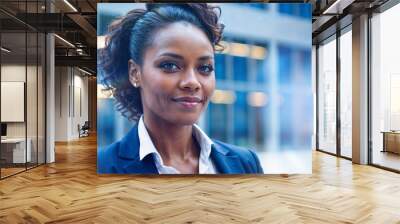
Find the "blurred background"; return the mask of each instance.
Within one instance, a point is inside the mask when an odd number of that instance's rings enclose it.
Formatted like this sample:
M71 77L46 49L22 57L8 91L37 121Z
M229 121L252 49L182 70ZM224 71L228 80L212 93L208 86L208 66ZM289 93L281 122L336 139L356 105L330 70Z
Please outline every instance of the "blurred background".
M224 38L222 43L225 47L224 52L216 53L215 62L217 86L207 110L199 120L199 124L210 137L229 143L252 149L259 155L265 173L311 173L312 167L312 157L311 153L313 129L313 99L311 63L311 43L312 39L311 22L311 4L255 3L241 4L231 3L220 3L222 14L221 19L225 26ZM115 101L110 93L103 90L103 86L98 82L98 147L103 148L124 136L134 124L123 117L115 109ZM104 47L104 40L107 33L107 26L115 19L135 8L145 8L143 3L99 3L97 10L97 34L98 48ZM98 81L102 80L102 71L98 67Z

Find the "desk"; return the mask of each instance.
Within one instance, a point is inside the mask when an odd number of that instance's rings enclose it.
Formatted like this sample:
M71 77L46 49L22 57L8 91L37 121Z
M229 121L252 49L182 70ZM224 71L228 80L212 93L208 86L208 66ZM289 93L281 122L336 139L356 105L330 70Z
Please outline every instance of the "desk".
M25 138L8 138L4 139L1 139L2 151L1 153L3 158L5 158L6 162L13 163L20 163L31 162L31 140L29 137L27 140L28 143L25 152ZM5 154L5 156L2 155Z
M380 132L383 133L383 152L390 152L400 154L400 133L399 131L395 132L394 131L391 131L387 132Z

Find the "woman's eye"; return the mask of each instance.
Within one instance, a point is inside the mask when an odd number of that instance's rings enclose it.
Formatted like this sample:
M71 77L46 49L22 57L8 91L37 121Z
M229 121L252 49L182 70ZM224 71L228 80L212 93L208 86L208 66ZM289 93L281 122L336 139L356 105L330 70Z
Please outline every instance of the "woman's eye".
M170 73L178 71L180 69L179 66L174 63L170 62L163 62L165 63L161 63L159 66L160 68L166 72Z
M199 71L202 73L209 74L213 72L214 70L213 66L209 64L205 65L203 65L199 66Z

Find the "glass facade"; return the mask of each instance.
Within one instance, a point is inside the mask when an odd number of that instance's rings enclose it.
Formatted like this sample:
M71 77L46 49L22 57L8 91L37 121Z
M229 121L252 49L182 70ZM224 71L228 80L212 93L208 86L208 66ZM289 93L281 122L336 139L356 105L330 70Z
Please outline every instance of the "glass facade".
M317 70L318 82L317 90L318 92L318 106L317 110L318 116L318 149L330 153L337 154L339 149L339 155L348 158L352 158L352 34L351 25L341 30L340 36L333 35L318 46L318 72ZM336 123L340 121L339 125ZM337 91L339 86L339 92ZM338 106L338 100L340 103Z
M400 52L400 46L399 42L400 34L398 31L398 21L400 21L400 5L396 5L380 14L376 14L371 18L372 48L372 52L371 93L371 118L372 162L373 164L400 171L400 78L400 65L398 62L398 52Z
M336 68L336 39L334 38L326 43L319 45L318 52L318 87L318 134L317 132L318 140L318 149L328 152L336 154L336 92L336 79L337 75Z
M367 163L392 170L400 171L400 100L400 66L397 59L397 55L400 50L400 46L398 42L400 35L397 31L397 24L400 19L400 5L389 3L377 8L369 19L371 26L367 37L361 36L353 40L352 24L339 31L340 37L331 37L317 45L317 93L318 103L317 112L318 116L317 129L317 146L319 150L336 154L338 149L339 155L357 162L366 160L361 154L367 153L358 151L368 150L368 158ZM364 130L353 130L353 98L362 103L365 97L368 101L368 105L360 105L360 107L368 107L368 121L361 120L360 126L368 127L368 144L365 142L359 143L359 148L352 148L352 135L355 131L362 135L361 142L364 138ZM353 48L352 43L363 43L367 39L371 40L369 49L362 49ZM352 61L361 61L361 71L356 71L361 73L360 77L353 75L353 68ZM353 86L361 85L361 93L356 93L355 99L353 95ZM352 83L365 81L368 73L368 87L366 83ZM364 58L363 52L368 52L369 60ZM353 158L353 150L356 150L355 154L360 158ZM358 30L357 37L364 31ZM354 49L359 51L353 56ZM338 140L340 140L340 144L337 148ZM340 120L339 126L335 123ZM339 58L335 57L339 52ZM364 113L356 116L364 116ZM354 60L354 56L359 57ZM364 60L369 62L364 64ZM364 88L369 90L364 92ZM340 105L335 104L340 101ZM336 112L341 112L337 116ZM340 136L335 135L340 132ZM337 66L340 70L336 71Z
M28 1L1 1L0 8L16 11L16 16L9 14L4 11L0 12L1 23L0 24L0 42L1 52L0 63L1 71L0 75L1 87L1 104L0 109L1 113L2 137L0 147L0 177L3 178L36 166L45 163L45 71L44 67L45 63L45 34L20 21L29 13L38 13L43 10L42 6L45 1L26 2Z
M351 29L346 32L340 36L340 123L340 144L341 142L340 151L341 155L348 158L352 158L352 34Z

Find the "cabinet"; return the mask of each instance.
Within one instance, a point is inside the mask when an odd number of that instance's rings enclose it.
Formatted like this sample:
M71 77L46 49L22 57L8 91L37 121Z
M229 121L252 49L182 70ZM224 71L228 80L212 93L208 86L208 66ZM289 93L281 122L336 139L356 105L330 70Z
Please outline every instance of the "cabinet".
M1 154L2 160L5 160L5 163L10 164L10 163L17 164L28 162L31 162L31 146L32 144L31 139L28 138L26 142L27 142L27 147L25 147L25 138L8 138L6 139L2 139L1 142Z
M400 132L396 132L393 131L389 132L382 132L383 134L383 152L390 152L400 154Z

